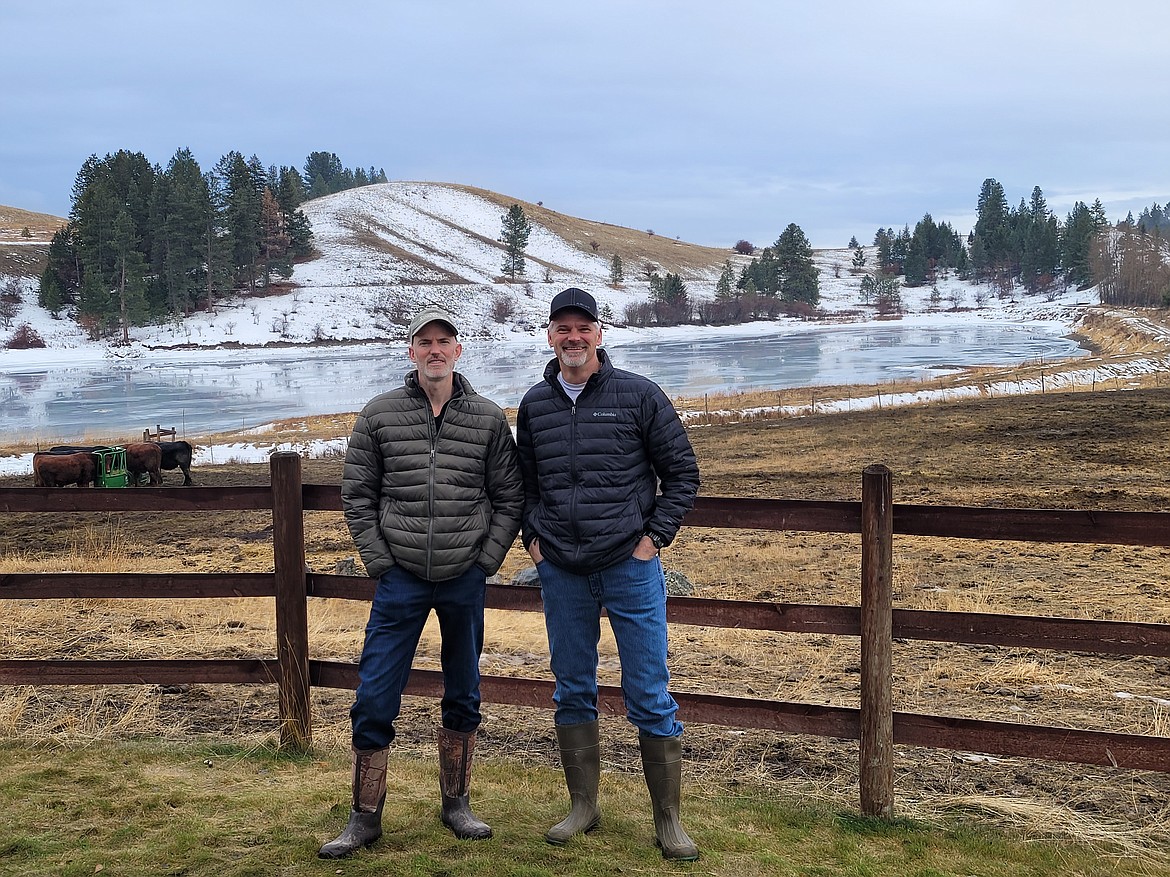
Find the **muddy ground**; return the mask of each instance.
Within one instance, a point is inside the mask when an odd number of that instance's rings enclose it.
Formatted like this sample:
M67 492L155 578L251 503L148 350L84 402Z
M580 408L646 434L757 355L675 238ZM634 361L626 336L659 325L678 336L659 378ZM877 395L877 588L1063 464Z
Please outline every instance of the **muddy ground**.
M703 475L702 495L855 501L865 465L882 462L894 470L896 503L1170 511L1170 389L999 398L691 430ZM1170 660L907 642L895 647L896 710L1144 734L1170 735ZM1170 622L1170 547L1080 546L901 538L895 544L895 604L901 607ZM1098 837L1086 824L1113 826L1106 836L1170 848L1170 775L898 746L896 776L899 811L917 816L968 808L1040 829ZM0 534L0 570L258 571L271 570L271 520L261 512L175 515L5 515ZM0 635L0 652L13 657L267 657L273 650L271 601L108 601L18 601ZM274 732L276 712L272 688L178 686L172 688L0 689L0 733L57 737L92 734L259 739ZM687 574L702 597L856 605L860 548L856 536L687 528L663 557L667 566ZM856 639L675 626L671 633L671 667L676 689L856 707L860 672ZM708 789L744 783L856 805L856 743L689 723L686 739L688 773ZM483 756L556 764L550 711L484 705ZM492 612L489 618L484 673L549 678L539 616ZM313 599L309 628L315 657L356 661L365 617L362 604ZM308 514L308 563L327 573L355 554L338 514ZM317 745L347 748L349 691L314 692ZM399 747L429 754L436 704L411 698L399 727ZM606 764L615 770L637 767L635 734L623 719L605 720ZM194 470L200 485L266 483L266 465L227 465ZM342 464L337 459L305 461L305 480L336 485ZM618 684L617 660L609 639L603 642L602 681ZM426 636L416 666L438 667L437 638ZM505 579L528 564L517 547L503 568ZM31 483L20 478L0 480L2 486Z

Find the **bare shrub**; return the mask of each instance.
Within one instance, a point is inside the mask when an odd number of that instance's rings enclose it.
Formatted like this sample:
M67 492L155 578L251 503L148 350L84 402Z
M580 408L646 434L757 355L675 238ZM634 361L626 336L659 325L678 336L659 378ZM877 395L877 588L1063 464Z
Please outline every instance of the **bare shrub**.
M806 302L794 301L796 302L783 302L780 306L781 312L790 317L806 320L816 319L819 315L818 309L814 306Z
M13 301L5 295L0 296L0 325L5 329L9 328L19 312L20 308L20 304L19 300Z
M491 308L491 316L498 323L504 323L513 317L516 311L516 307L514 299L509 294L501 293L493 297Z
M748 241L744 239L740 239L732 248L734 251L742 255L752 256L756 251L756 247Z
M626 325L635 326L645 326L650 324L654 318L654 307L648 302L634 303L627 305L624 311L624 321Z
M25 323L19 326L11 339L7 342L6 347L9 349L24 349L45 348L46 344L40 335L29 324Z

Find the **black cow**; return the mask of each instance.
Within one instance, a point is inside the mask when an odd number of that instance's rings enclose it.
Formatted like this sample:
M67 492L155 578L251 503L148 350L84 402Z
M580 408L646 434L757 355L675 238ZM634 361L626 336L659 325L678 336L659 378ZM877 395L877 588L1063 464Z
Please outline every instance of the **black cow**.
M190 486L193 482L190 476L190 468L192 461L193 449L190 443L186 441L177 441L163 442L155 442L162 450L161 469L168 470L181 469L184 476L183 486Z

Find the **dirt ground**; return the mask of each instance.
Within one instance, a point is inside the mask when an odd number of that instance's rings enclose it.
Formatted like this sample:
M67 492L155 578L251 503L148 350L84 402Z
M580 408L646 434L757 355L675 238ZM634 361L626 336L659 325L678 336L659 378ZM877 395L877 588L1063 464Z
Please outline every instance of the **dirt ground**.
M882 462L894 470L895 503L1170 511L1170 388L1132 391L1038 395L692 429L707 495L855 501L865 465ZM908 642L895 646L896 710L1146 734L1170 735L1170 660ZM1170 547L1052 545L898 537L895 547L895 604L901 607L1170 622ZM906 816L971 811L1041 832L1069 833L1138 848L1170 850L1170 775L898 746L896 753L897 807ZM271 519L261 512L182 515L5 515L0 534L0 571L270 571ZM15 658L254 657L274 653L271 600L159 601L15 601L6 605L0 652ZM265 738L276 728L275 690L242 686L0 689L0 733L51 739L112 734ZM856 605L859 598L859 540L853 536L686 528L663 558L666 566L687 574L701 597ZM676 689L856 707L860 669L857 639L678 626L671 630L671 668ZM709 790L746 784L857 806L857 744L689 723L685 740L689 774ZM483 668L486 674L549 678L543 628L538 614L490 612ZM480 753L484 756L556 764L550 711L486 705ZM314 657L356 661L367 608L361 603L313 599L309 610ZM313 570L330 572L355 553L339 514L309 512L307 558ZM347 749L349 692L316 690L315 741L324 748ZM399 727L398 747L429 755L437 705L410 698ZM635 732L622 718L605 719L606 765L617 770L637 768ZM194 470L200 485L266 483L267 465L225 465ZM341 462L305 460L305 481L338 484ZM618 684L616 652L608 635L602 641L602 681ZM415 666L438 668L438 638L428 630ZM505 580L528 563L517 546L502 569Z

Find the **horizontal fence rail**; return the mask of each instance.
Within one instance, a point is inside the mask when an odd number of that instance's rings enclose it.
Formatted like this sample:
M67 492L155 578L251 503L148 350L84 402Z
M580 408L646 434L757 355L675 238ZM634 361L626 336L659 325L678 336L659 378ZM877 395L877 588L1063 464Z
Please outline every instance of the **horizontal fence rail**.
M1170 738L894 712L890 656L894 640L916 640L1119 655L1170 657L1170 624L1141 623L892 608L889 590L894 535L1030 542L1069 542L1148 546L1170 546L1170 513L921 506L892 503L889 471L879 465L863 472L862 502L699 497L684 526L861 535L862 605L849 606L671 597L667 609L669 623L715 627L860 637L862 664L861 709L687 692L673 692L686 720L860 741L861 809L869 815L892 816L892 745L898 744L1170 772ZM221 660L0 660L0 684L57 685L221 683L276 684L279 692L282 746L301 749L311 744L310 687L356 689L357 664L308 659L307 597L371 601L376 585L368 578L310 572L305 565L303 512L343 510L338 485L302 484L299 455L279 452L271 457L272 484L265 487L76 489L0 487L0 512L164 512L270 511L273 517L274 573L114 573L0 574L0 599L55 599L272 597L276 603L277 655L272 658ZM480 685L484 701L550 709L554 683L548 679L483 676ZM488 584L486 608L530 612L542 611L539 588ZM441 673L414 669L406 694L441 698ZM620 688L602 685L598 708L613 715L626 714Z

